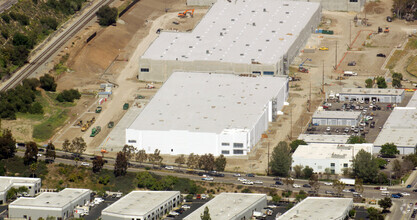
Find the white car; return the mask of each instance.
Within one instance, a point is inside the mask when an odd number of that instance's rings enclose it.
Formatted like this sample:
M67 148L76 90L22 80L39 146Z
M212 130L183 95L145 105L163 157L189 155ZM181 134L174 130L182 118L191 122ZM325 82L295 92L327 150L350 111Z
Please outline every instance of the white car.
M173 170L175 168L172 166L166 166L165 169L169 170Z
M248 185L254 185L254 182L250 181L244 181L243 184Z
M42 157L43 155L39 153L38 152L37 157Z
M192 208L188 205L182 205L181 208L185 209L189 209Z
M326 129L327 132L330 132L331 130L330 126L329 128L328 126Z
M169 214L170 215L176 216L181 215L179 213L174 211L170 211Z
M402 192L401 195L406 196L410 196L410 194L406 192Z
M331 182L324 182L324 185L328 186L332 186L334 184Z
M259 180L257 180L253 183L258 184L263 184L263 182Z
M232 175L235 177L240 177L242 175L240 173L236 173Z
M293 187L296 188L301 188L301 186L297 184L293 184Z
M348 192L349 194L350 190L346 189L344 189L343 192Z
M87 166L88 168L89 164L90 163L85 162L82 162L81 165L83 166Z
M241 177L240 176L237 180L241 182L247 181L246 180L246 179Z
M208 181L212 181L215 179L211 177L205 177L203 178L201 179L203 180Z

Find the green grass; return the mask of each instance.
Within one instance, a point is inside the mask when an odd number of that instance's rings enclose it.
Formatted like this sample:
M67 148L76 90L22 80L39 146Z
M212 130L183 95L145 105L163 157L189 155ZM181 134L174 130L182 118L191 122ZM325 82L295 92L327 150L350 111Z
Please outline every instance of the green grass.
M411 58L411 61L408 65L406 69L407 72L412 75L416 77L417 77L417 56Z
M33 138L39 141L43 141L47 140L52 137L56 129L63 125L66 120L68 117L67 112L69 111L65 109L57 109L54 113L53 115L52 115L46 120L37 125L34 126L33 134Z
M392 56L391 57L386 66L386 68L391 69L393 69L398 61L402 58L407 54L407 52L403 50L396 50Z
M7 175L9 176L30 177L32 173L29 167L29 165L24 165L24 163L23 158L15 156L16 157L11 158L7 160L0 160L0 167L4 167L7 168ZM38 161L38 166L36 172L35 170L35 175L40 178L44 179L47 174L48 174L48 170L46 165L44 161ZM0 169L0 175L4 175L6 174L1 172L1 171L5 171Z

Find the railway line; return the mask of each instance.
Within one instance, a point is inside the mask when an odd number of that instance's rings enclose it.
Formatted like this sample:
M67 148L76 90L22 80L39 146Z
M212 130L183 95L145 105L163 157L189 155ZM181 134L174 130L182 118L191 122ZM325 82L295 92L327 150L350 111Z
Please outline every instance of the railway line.
M0 14L4 12L6 10L10 8L19 1L16 0L5 0L7 1L3 3L2 4L0 0Z
M48 46L29 63L22 67L22 69L18 71L7 81L1 86L0 91L3 92L18 85L22 81L38 70L51 56L59 50L88 23L92 20L95 16L96 11L102 6L111 2L111 0L102 0L95 5L88 11L84 14L70 27L63 32L53 43Z

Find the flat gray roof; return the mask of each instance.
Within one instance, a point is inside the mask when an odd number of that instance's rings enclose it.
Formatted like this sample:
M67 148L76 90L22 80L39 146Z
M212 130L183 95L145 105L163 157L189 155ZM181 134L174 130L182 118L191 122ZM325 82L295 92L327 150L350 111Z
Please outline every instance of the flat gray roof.
M362 149L372 154L373 148L373 144L333 144L313 143L311 144L298 146L296 150L292 156L293 158L316 159L341 159L352 158L352 156L357 154Z
M146 214L153 209L162 205L167 200L177 195L181 195L179 191L133 191L128 194L117 201L103 210L101 214L106 214L108 213L120 215L138 216L142 216Z
M362 112L354 111L326 111L322 110L324 111L317 111L313 114L313 118L324 118L345 119L356 119L360 117L361 113Z
M318 197L308 197L276 219L281 220L311 220L338 219L346 214L346 210L350 208L353 204L353 198L340 198Z
M229 2L224 0L214 4L205 16L191 33L162 32L159 36L147 50L142 57L146 59L192 61L198 60L207 61L218 61L249 64L253 61L265 64L276 64L290 48L315 13L321 9L319 3L267 0L243 0Z
M209 208L211 219L220 220L226 220L235 219L234 216L238 215L243 212L247 210L248 207L254 204L264 201L266 202L267 199L265 194L237 193L222 193L202 206L184 218L186 220L193 220L200 219L200 215L204 212L205 207Z
M345 144L348 140L350 136L348 135L333 135L315 134L300 134L298 138L298 139L303 140L308 143L332 143Z
M369 88L344 88L343 88L341 93L340 91L340 95L345 94L361 94L361 95L365 94L370 95L401 95L405 92L404 91L403 89L387 89Z
M16 177L0 176L0 192L1 192L8 189L10 185L14 184L15 183L28 183L28 184L30 183L35 184L33 183L41 182L41 179L39 178L34 178L20 177Z
M16 200L9 205L14 206L25 206L29 207L62 208L68 204L72 202L80 197L90 193L91 191L88 189L67 188L59 192L43 192L38 196L34 198L27 198L21 197Z
M378 136L374 142L375 146L381 146L386 143L393 143L398 146L407 147L415 147L417 143L417 107L396 107L392 112L385 123L381 131Z
M174 130L184 130L198 132L220 133L225 129L251 129L257 122L270 100L278 95L279 91L287 86L287 79L280 77L266 77L262 76L254 77L244 77L232 74L214 74L182 72L174 72L163 85L152 99L130 126L128 129L145 130L161 130L165 131Z
M407 103L407 107L417 107L417 91L415 91L408 104Z

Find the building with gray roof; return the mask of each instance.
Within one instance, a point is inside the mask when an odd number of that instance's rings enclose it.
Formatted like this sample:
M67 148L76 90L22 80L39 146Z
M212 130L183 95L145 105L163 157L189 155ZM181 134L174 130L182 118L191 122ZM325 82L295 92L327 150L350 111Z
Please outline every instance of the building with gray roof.
M39 178L16 177L2 176L0 176L0 204L2 204L6 202L7 196L7 192L12 188L26 187L28 190L27 194L24 195L26 196L34 196L38 193L40 192L41 184L41 179Z
M304 141L308 144L313 143L320 143L339 144L346 144L350 136L348 135L335 135L315 134L300 134L298 138L299 140L303 140Z
M174 155L195 153L199 155L209 153L216 155L222 154L226 156L235 155L246 155L257 143L268 127L268 123L275 119L284 105L284 103L288 96L288 79L284 77L247 77L230 74L217 74L176 72L172 74L126 131L126 144L132 145L139 150L144 149L148 153L152 153L158 148L162 154L170 154Z
M342 220L346 219L350 211L353 207L353 198L345 198L323 197L307 197L292 208L276 219L279 220L292 220L296 219L301 220L322 220L327 219L338 220Z
M73 210L78 206L82 206L89 202L90 198L91 190L85 189L67 188L59 192L45 192L34 198L29 198L21 197L16 200L9 205L9 217L12 218L37 219L41 218L46 219L49 217L54 217L58 219L67 219L73 216Z
M288 73L289 65L303 47L320 22L321 18L321 8L319 3L283 1L279 0L246 0L244 1L220 1L216 2L192 32L184 33L162 31L159 36L150 46L139 60L139 79L149 81L165 81L175 71L245 74L268 75L284 75Z
M127 219L144 220L161 219L164 214L168 213L172 209L179 206L181 200L179 191L133 191L128 194L117 201L103 210L101 218L103 220L122 220Z
M401 103L404 98L405 94L404 90L402 89L389 89L367 88L343 88L341 93L340 91L339 96L340 101L366 101L370 102L374 101L380 103Z
M260 212L263 208L267 206L267 198L265 194L241 193L221 193L205 204L184 218L184 220L193 220L200 219L200 215L203 214L205 207L208 207L211 219L222 220L232 220L251 219L254 211Z
M330 111L318 110L313 114L312 119L312 123L314 124L328 126L357 126L361 119L361 112L349 111Z

